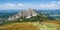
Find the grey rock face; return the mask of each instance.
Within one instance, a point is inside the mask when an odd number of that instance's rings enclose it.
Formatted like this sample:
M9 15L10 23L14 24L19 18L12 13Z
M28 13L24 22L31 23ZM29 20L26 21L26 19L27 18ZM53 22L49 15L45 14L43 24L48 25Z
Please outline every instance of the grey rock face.
M7 19L10 20L14 20L18 18L22 18L20 17L25 18L31 18L33 16L37 16L37 12L34 11L34 9L29 9L22 11L15 15L13 16L11 16Z

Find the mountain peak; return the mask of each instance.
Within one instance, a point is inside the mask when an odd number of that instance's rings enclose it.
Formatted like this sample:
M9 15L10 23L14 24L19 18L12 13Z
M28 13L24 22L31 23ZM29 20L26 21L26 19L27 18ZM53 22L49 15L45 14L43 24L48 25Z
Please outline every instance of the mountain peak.
M31 18L33 16L37 16L37 12L35 12L35 10L30 8L29 9L22 11L21 11L17 14L13 16L11 16L7 19L10 20L14 20L18 18L22 18L20 17L25 18Z

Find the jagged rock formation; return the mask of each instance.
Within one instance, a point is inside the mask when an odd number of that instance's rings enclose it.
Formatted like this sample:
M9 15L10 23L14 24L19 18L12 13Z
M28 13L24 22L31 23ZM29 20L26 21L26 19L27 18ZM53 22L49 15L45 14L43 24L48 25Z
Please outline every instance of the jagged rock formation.
M25 18L31 18L33 16L37 16L38 13L34 11L36 10L32 9L26 9L28 10L21 11L17 14L13 16L11 16L7 19L10 20L16 20L18 18L22 18L20 17Z

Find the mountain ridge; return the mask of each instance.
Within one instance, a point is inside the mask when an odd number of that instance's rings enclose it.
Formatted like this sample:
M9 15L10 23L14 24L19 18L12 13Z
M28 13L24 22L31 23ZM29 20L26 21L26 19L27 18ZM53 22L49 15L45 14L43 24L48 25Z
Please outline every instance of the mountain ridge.
M33 16L37 16L38 13L33 9L26 9L28 10L21 11L15 15L13 16L11 16L7 19L10 20L14 20L18 18L22 18L20 17L25 18L29 18Z

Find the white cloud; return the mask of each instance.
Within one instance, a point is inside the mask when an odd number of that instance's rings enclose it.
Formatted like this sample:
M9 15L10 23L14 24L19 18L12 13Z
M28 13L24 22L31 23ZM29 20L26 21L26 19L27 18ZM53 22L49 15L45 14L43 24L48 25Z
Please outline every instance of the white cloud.
M40 7L47 7L43 4L40 4Z
M60 5L60 1L58 1L57 4Z
M40 4L40 8L45 9L60 9L60 0L59 2L57 1L58 2L53 1L51 2L48 4L49 3L45 4Z
M0 9L18 9L24 4L19 3L19 4L7 3L0 5Z
M19 3L18 6L22 6L24 4Z
M52 4L40 4L40 7L54 7L56 5L54 4L50 3Z
M51 1L52 2L49 2L53 4L57 2L55 1Z
M9 3L4 4L7 6L15 6L15 4Z
M0 4L0 9L22 9L31 8L42 9L60 9L60 1L51 1L50 3L42 4L36 4L30 3L26 4L18 3L19 4L10 3Z

